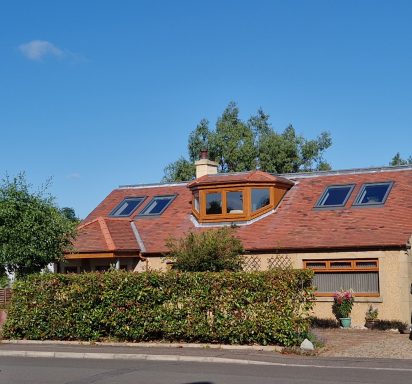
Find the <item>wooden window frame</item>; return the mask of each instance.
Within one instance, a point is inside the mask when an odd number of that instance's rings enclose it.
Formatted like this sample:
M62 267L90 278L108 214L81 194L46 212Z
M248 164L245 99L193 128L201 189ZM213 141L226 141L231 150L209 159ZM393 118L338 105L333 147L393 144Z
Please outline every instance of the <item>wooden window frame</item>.
M379 272L379 259L318 259L320 260L312 259L309 260L303 260L303 265L304 269L309 269L315 272L322 273L340 273L344 272L348 273L355 272ZM354 296L369 297L380 297L380 292L375 293L361 292L356 292ZM351 265L350 268L335 268L331 267L331 264L336 263L341 263L344 262L350 262ZM315 296L322 297L333 297L334 293L315 292ZM325 268L312 268L307 265L311 263L325 263ZM375 263L375 267L360 267L356 264L361 263L368 263Z
M287 189L275 185L259 184L242 184L238 184L217 186L206 186L193 189L192 198L192 213L199 222L211 223L212 222L231 222L252 220L274 209L279 203L285 194ZM243 196L243 213L226 213L227 207L227 192L242 192ZM269 189L270 204L252 212L252 189ZM221 193L222 199L222 214L206 214L206 193ZM195 210L195 194L198 193L200 211Z
M247 209L247 193L246 188L227 187L229 188L221 188L202 190L199 191L200 204L201 216L210 221L218 221L222 220L227 221L235 220L246 219L248 210ZM227 192L241 192L243 196L243 213L227 213ZM222 213L218 214L206 214L206 208L207 194L211 194L214 193L221 193Z

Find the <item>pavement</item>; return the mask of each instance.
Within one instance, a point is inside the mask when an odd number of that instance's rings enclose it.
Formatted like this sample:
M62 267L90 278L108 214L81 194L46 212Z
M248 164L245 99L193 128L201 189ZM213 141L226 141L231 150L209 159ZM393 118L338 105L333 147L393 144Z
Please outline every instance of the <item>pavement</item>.
M292 351L278 346L251 346L184 343L167 343L157 342L141 343L54 341L4 340L0 341L0 356L17 357L32 357L78 359L170 361L182 362L247 364L252 365L275 365L294 364L298 366L328 366L332 365L345 366L367 365L379 361L379 366L385 369L391 369L395 367L410 367L412 356L412 342L407 335L400 334L396 332L361 330L357 329L314 329L313 332L324 346L311 355L298 355Z

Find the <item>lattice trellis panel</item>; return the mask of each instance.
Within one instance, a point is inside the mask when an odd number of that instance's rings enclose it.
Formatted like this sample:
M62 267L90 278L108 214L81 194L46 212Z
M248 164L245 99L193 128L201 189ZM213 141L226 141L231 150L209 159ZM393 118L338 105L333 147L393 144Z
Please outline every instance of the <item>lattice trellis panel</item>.
M275 268L286 269L291 268L292 266L291 258L287 255L278 255L271 257L268 261L268 269L277 269Z
M243 266L243 270L247 272L259 271L261 266L261 262L259 257L254 255L249 255L251 256L246 256L244 257Z

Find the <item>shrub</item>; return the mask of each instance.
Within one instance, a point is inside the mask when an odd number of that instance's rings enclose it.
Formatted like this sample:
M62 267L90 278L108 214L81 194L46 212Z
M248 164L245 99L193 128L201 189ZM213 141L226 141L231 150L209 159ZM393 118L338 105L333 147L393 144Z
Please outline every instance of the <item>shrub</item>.
M235 237L232 228L224 227L224 228L209 230L197 233L191 232L185 237L180 239L169 239L167 243L170 253L168 256L175 262L174 268L181 271L196 272L217 272L225 270L230 271L239 271L242 267L242 262L241 255L244 251L241 241Z
M310 321L308 315L313 305L312 272L307 270L274 271L249 273L244 272L198 273L171 272L165 273L148 272L139 274L120 271L66 275L34 275L15 283L7 321L4 327L5 337L20 339L96 340L112 339L134 341L164 340L175 341L240 344L268 344L291 345L299 343L308 330Z

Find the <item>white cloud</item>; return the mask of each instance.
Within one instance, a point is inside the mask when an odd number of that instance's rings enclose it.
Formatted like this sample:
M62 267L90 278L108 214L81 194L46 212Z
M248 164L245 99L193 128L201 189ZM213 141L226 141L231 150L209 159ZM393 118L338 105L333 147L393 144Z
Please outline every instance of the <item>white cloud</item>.
M39 40L34 40L24 44L21 44L18 48L23 55L27 58L34 61L42 61L45 57L49 56L57 58L65 58L72 55L68 50L67 52L62 50L53 44L47 41Z

